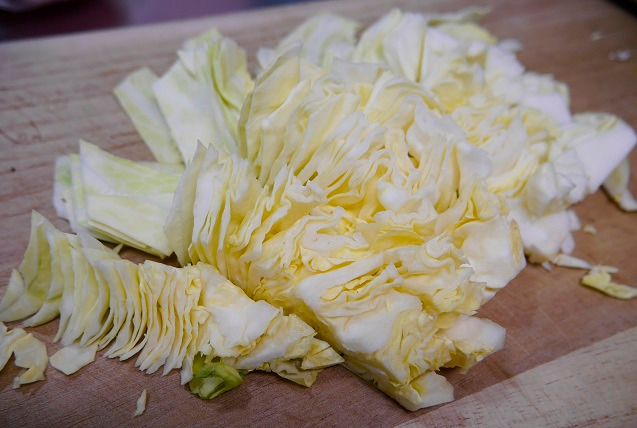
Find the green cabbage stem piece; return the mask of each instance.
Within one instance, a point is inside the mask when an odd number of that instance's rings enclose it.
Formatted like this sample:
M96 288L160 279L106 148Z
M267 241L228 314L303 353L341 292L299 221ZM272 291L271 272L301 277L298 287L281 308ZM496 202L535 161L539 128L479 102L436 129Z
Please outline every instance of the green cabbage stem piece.
M220 395L237 387L243 383L243 377L247 374L247 370L237 370L231 366L218 361L205 363L203 358L199 355L194 359L193 366L194 377L188 383L192 393L204 399L212 399Z

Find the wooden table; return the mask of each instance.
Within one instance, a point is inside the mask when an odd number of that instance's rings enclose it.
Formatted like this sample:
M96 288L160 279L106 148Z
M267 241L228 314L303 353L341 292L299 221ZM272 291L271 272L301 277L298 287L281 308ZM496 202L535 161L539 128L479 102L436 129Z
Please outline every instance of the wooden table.
M607 424L614 425L637 425L637 301L618 301L578 285L582 272L557 268L552 273L531 265L479 312L508 329L506 347L464 375L452 370L446 373L455 387L457 401L411 414L340 366L325 371L313 387L308 390L268 374L252 373L241 387L211 402L200 401L179 385L178 374L148 376L136 370L132 361L122 362L100 358L69 378L49 367L46 381L11 390L11 381L18 371L10 362L0 375L0 426L94 426L269 425L273 426L324 425L392 426L400 424L514 426ZM55 217L51 202L53 161L57 155L77 151L77 141L80 136L115 154L136 159L151 159L110 90L129 72L145 64L161 74L174 59L176 49L184 39L215 25L249 51L252 66L256 46L271 45L304 18L322 9L340 12L367 24L391 8L389 2L360 0L340 3L317 3L165 24L0 45L0 284L6 284L12 267L17 267L27 245L30 209L37 209L65 231L69 225ZM637 21L610 3L592 0L533 0L512 2L492 0L493 11L483 23L499 37L519 38L526 47L520 58L531 70L552 73L570 85L574 111L608 111L621 116L635 128L637 123ZM637 286L637 216L620 212L599 192L575 208L583 223L596 226L597 235L576 233L577 256L620 267L616 280ZM395 1L405 10L432 11L454 10L469 4L466 0L431 1ZM57 328L56 321L31 330L48 343L50 355L59 346L49 343ZM131 421L136 399L145 387L149 394L147 412ZM623 64L608 60L609 52L631 48L634 57ZM599 30L602 40L593 41L590 34ZM637 171L637 153L632 153L632 166ZM632 192L637 192L637 179L632 178Z

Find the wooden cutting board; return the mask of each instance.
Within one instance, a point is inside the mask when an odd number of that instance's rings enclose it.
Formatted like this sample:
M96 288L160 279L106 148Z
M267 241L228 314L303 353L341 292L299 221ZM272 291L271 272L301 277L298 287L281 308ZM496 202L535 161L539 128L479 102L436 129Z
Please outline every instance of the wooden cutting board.
M637 301L618 301L578 285L582 272L555 267L552 273L531 265L479 312L508 329L506 347L464 375L452 370L446 373L455 387L457 401L417 412L405 411L393 401L340 366L324 371L310 390L265 373L250 374L241 387L211 402L200 401L179 385L179 374L147 376L135 369L134 363L98 358L94 363L69 378L49 367L46 380L11 391L11 382L19 371L10 362L0 374L0 426L148 426L216 425L311 426L391 426L403 423L419 425L556 426L587 424L637 425ZM53 161L59 155L76 151L79 136L115 154L140 160L151 157L110 92L126 73L146 64L160 74L175 60L175 51L184 39L215 25L249 51L252 66L257 46L273 46L279 38L309 15L328 9L369 23L395 6L414 11L451 11L469 5L469 1L359 1L316 3L165 24L4 44L0 46L0 279L3 288L12 268L19 265L28 240L30 210L37 209L63 230L69 230L65 221L56 218L51 203ZM494 7L483 23L499 37L519 39L525 47L520 59L531 70L554 74L570 85L573 111L605 111L615 113L637 128L637 20L608 2L589 0L534 0L510 2L495 0L480 2ZM598 234L576 233L577 255L593 261L620 267L617 281L637 285L637 216L618 211L601 192L575 207L583 223L595 225ZM49 355L59 347L50 343L58 326L56 321L31 330L48 344ZM140 417L130 420L142 389L148 389L148 410ZM608 59L609 52L630 48L634 58L621 64ZM141 255L129 250L124 254L140 261ZM637 171L637 154L632 153L632 166ZM637 192L637 179L631 179L632 192Z

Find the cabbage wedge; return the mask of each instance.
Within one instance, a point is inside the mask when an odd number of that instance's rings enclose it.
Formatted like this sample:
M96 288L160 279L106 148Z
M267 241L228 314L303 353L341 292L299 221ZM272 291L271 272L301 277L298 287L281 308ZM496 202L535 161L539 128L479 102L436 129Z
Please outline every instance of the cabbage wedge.
M263 301L255 302L211 267L203 264L178 268L150 261L137 265L121 258L87 234L77 236L59 232L35 210L32 215L33 234L21 270L15 273L22 282L5 294L0 302L0 320L11 321L26 317L38 318L43 308L50 308L46 315L50 319L60 313L60 323L56 337L65 347L51 359L54 366L65 373L72 373L93 360L96 350L111 346L104 355L124 360L137 355L136 366L150 374L162 368L165 375L173 369L182 369L182 384L193 379L195 356L203 355L207 364L213 358L235 370L261 370L272 371L295 382L309 386L324 367L340 363L344 360L324 342L315 338L316 331L296 316L289 315ZM32 280L28 268L38 266L39 277ZM2 342L14 347L12 336ZM66 355L71 361L61 361Z

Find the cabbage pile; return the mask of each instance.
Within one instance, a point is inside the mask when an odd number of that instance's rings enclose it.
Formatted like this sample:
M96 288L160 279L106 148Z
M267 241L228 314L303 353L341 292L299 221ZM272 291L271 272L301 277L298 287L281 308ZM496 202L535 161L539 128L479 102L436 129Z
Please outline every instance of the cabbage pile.
M526 254L533 263L563 260L575 247L571 232L580 226L570 207L603 185L624 210L637 210L637 203L627 190L629 167L626 157L636 141L634 131L614 115L592 113L571 115L567 87L550 76L527 72L515 57L516 43L498 40L475 22L485 11L470 9L455 13L426 15L392 11L359 34L358 22L332 15L317 15L299 26L275 47L258 51L259 69L254 80L248 71L245 51L214 29L185 42L171 68L161 77L146 68L132 73L115 90L116 96L158 162L142 163L115 157L84 141L78 155L63 156L56 162L54 205L80 237L55 232L38 216L25 261L0 303L0 321L32 317L41 323L61 314L59 338L65 346L115 343L108 354L125 358L139 352L138 363L143 370L182 368L182 378L199 395L212 397L240 383L240 370L267 369L308 386L321 368L340 362L412 411L452 400L453 388L438 371L445 366L466 370L504 345L505 330L491 321L475 317L476 311L522 270ZM149 262L138 266L123 260L87 235L103 240L125 244L164 258L174 252L182 269ZM58 252L73 250L98 280L92 291L64 273L70 262ZM64 236L65 250L44 250L52 236ZM135 296L142 304L125 308L117 293ZM96 305L81 306L83 293L90 293ZM48 279L27 278L33 268ZM157 306L171 312L157 316Z

